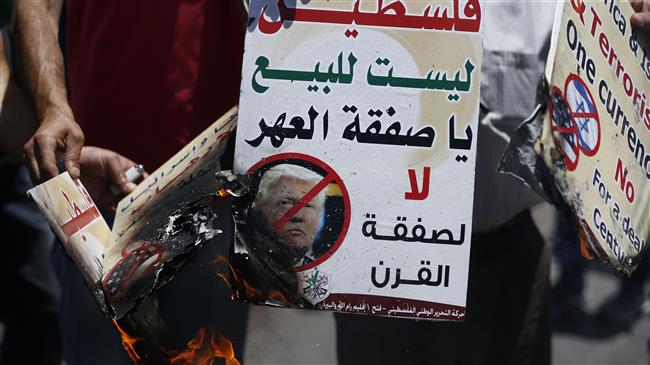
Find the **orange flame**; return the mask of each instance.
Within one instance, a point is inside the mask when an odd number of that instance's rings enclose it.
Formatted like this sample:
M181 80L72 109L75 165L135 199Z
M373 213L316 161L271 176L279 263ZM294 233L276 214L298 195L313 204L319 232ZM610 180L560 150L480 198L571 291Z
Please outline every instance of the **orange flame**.
M595 258L594 257L591 253L583 234L579 234L580 250L581 254L585 259L589 260L593 260Z
M208 331L204 328L200 328L194 339L188 341L186 349L181 351L163 351L169 358L169 365L213 365L215 359L223 359L226 365L241 365L235 356L232 343L225 337L221 335L217 335L212 331ZM118 331L122 339L122 344L131 360L136 364L140 364L143 360L135 349L135 343L145 340L143 338L131 336L122 329L115 318L112 318L112 322Z
M135 362L135 363L139 363L142 359L137 353L135 349L135 344L139 341L143 340L143 338L133 337L126 333L119 325L115 318L112 318L112 322L117 329L121 337L123 346L131 360Z
M217 335L212 331L208 331L204 328L200 328L195 338L187 342L187 349L171 356L169 365L212 365L214 359L224 359L226 365L241 365L235 356L232 344L228 339L221 335Z
M254 287L244 278L238 275L228 260L224 256L218 255L214 259L213 263L217 269L215 273L218 277L222 279L229 288L233 289L233 285L224 272L220 270L219 266L223 265L228 267L232 279L234 283L234 288L237 288L243 296L244 300L252 302L263 302L267 300L271 300L284 305L289 305L289 302L285 296L280 292L275 290L271 290L268 292L264 292ZM234 290L230 297L233 300L237 299Z
M217 204L221 204L223 201L222 197L223 198L231 195L230 194L225 188L220 188L216 193L216 197L213 199L207 202L207 205L210 206Z
M232 289L232 286L227 276L219 267L220 266L224 266L228 267L231 272L232 268L229 262L225 257L221 255L217 255L213 261L213 265L214 265L216 269L215 273L218 277L222 279L227 286Z
M579 240L580 248L580 252L583 257L588 260L592 260L595 258L594 257L591 253L590 246L588 240L588 234L580 224L578 224L576 228Z

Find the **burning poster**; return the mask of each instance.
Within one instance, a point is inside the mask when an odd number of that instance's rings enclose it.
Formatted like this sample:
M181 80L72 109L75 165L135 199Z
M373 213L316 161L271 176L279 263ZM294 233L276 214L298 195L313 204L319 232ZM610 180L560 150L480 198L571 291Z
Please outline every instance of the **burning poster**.
M32 189L28 193L35 201L77 266L104 313L120 318L134 309L137 303L171 278L193 249L219 232L218 228L211 225L214 215L209 206L220 200L220 187L215 182L214 175L220 168L220 160L225 150L228 138L234 131L237 118L237 109L233 108L137 186L135 190L119 202L111 231L81 182L70 178L66 172Z
M241 88L240 119L236 142L235 172L249 176L251 189L238 200L235 215L237 233L231 259L238 298L258 303L373 315L444 320L463 320L465 310L471 230L481 59L481 5L477 0L437 2L409 1L251 1Z
M550 55L546 71L547 84L542 85L539 112L520 128L518 137L514 138L502 162L503 168L520 176L575 218L584 248L588 247L618 272L630 274L638 264L650 235L650 104L647 97L650 90L650 61L647 48L642 45L641 35L634 30L628 22L633 11L629 3L612 1L591 2L572 0L558 4Z

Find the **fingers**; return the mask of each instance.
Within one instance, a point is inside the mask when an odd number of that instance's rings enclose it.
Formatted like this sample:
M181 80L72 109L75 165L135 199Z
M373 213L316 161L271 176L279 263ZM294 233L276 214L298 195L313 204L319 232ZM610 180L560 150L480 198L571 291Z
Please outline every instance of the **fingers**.
M57 114L45 118L41 121L41 125L33 136L24 147L24 160L29 169L34 184L38 184L58 175L59 171L57 164L57 157L61 157L62 152L65 168L74 180L80 177L80 154L84 141L84 137L80 128L74 121L71 116Z
M128 182L126 186L127 190L125 193L128 194L132 192L132 191L136 189L137 186L138 185L132 182Z
M644 0L631 0L630 3L634 10L638 12L641 11L643 6Z
M120 193L127 194L134 190L137 185L127 180L124 173L130 166L135 166L136 164L130 160L116 153L112 153L115 155L111 158L105 160L105 166L107 170L106 173L111 183L116 186Z
M632 0L630 3L636 13L630 17L630 21L633 27L637 29L650 30L650 1L646 0Z
M55 138L47 134L37 133L34 138L34 152L39 168L40 176L39 183L45 181L58 175L59 171L56 162L57 142Z
M637 29L650 30L650 13L648 12L640 12L632 15L630 20L633 27Z
M28 168L32 182L32 183L36 185L40 182L40 171L38 166L38 162L36 160L34 150L34 142L32 137L24 147L23 152L23 159Z
M64 164L66 169L74 180L80 177L80 156L84 141L84 137L82 133L75 131L71 131L68 135L65 142Z
M108 168L107 175L111 183L117 187L121 193L128 194L131 190L128 184L129 184L124 175L123 171L124 171L120 163L117 160L113 159L107 162L108 164Z

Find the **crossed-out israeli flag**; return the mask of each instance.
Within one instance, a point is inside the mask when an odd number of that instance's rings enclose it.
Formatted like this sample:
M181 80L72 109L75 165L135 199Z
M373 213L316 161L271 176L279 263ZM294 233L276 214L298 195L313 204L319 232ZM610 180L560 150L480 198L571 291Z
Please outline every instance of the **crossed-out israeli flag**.
M572 79L566 84L565 95L571 111L571 115L576 124L577 130L578 140L580 148L586 155L590 156L596 153L599 143L600 128L598 115L596 107L592 98L584 83L579 79Z
M552 113L551 120L554 137L558 146L563 151L566 165L569 170L573 170L577 166L579 157L579 143L577 135L577 129L574 121L571 115L571 111L565 101L563 94L558 88L554 88L551 99L552 105Z

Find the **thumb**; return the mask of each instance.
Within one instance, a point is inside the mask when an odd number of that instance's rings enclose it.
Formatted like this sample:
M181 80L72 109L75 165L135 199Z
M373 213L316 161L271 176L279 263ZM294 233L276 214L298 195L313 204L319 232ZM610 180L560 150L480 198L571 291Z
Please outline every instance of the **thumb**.
M113 158L108 160L106 166L107 170L106 172L111 184L115 185L122 194L128 194L135 188L135 184L126 180L124 173L125 170L119 158Z
M633 13L630 19L632 26L637 29L643 29L647 30L650 29L650 13L646 12L642 12L638 13Z

